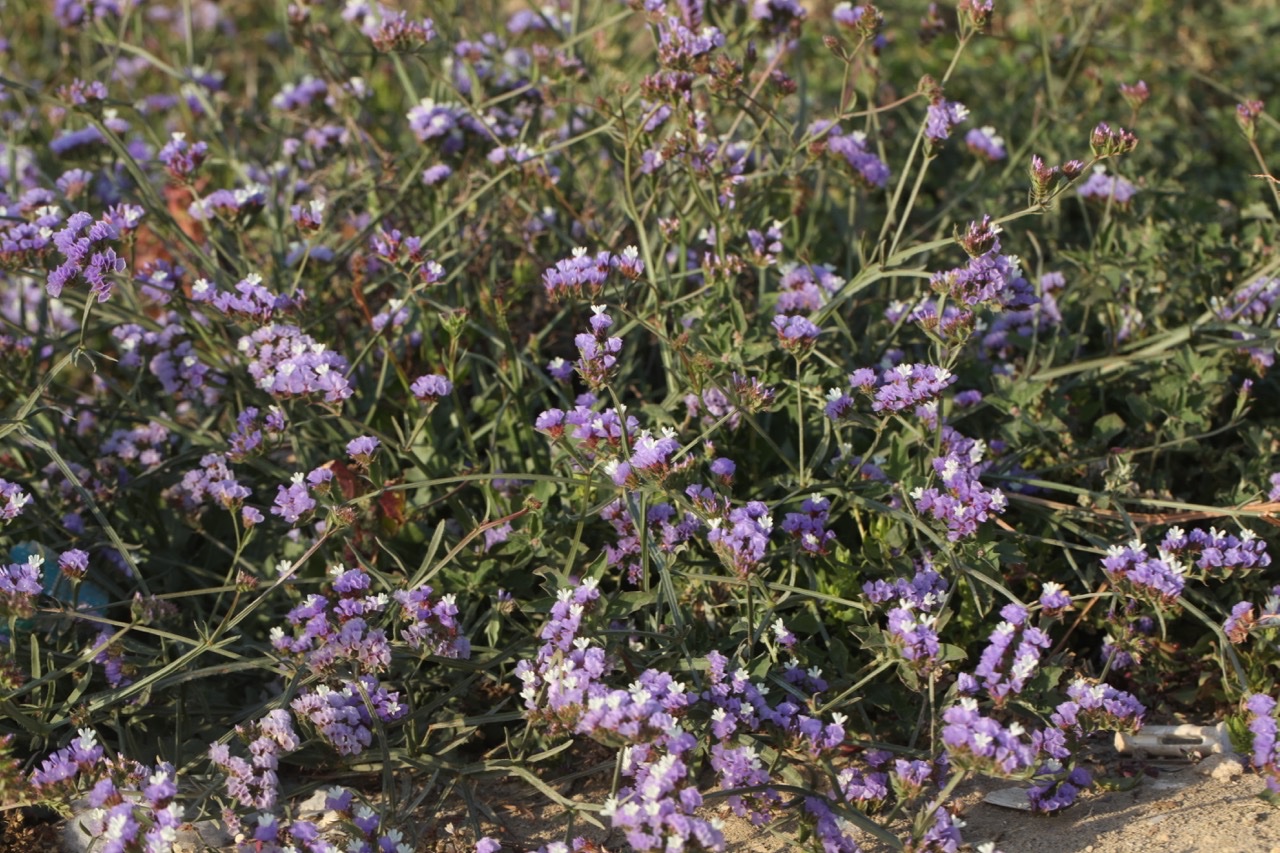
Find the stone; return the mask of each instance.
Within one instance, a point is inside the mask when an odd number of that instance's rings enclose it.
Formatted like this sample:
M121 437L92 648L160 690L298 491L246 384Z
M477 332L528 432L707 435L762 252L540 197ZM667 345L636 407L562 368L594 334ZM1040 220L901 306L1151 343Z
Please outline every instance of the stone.
M1196 767L1196 772L1201 775L1206 776L1217 782L1227 783L1242 776L1245 771L1245 765L1241 756L1233 753L1223 753L1211 755L1202 760Z

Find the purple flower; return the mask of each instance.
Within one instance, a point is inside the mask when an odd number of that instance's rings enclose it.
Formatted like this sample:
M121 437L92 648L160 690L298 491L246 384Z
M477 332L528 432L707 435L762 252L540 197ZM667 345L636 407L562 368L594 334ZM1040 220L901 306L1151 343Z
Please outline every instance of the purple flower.
M773 522L766 505L758 501L752 501L741 507L731 509L725 518L713 518L709 523L708 541L727 566L741 576L746 576L759 566L763 560L769 539L773 529Z
M1031 744L1021 737L1026 732L1018 723L1012 723L1007 729L995 720L979 713L976 701L968 696L944 711L942 738L949 761L958 767L1001 776L1014 775L1032 766L1037 755Z
M73 580L81 580L87 575L89 554L81 549L70 549L59 554L58 563L60 572L66 577Z
M1007 152L1004 139L996 133L995 128L987 126L970 130L965 137L965 141L968 148L974 155L989 163L998 162L1007 158Z
M962 103L940 99L935 103L931 104L927 111L925 126L925 138L932 144L936 145L946 140L956 126L967 119L969 111Z
M928 514L936 520L945 523L948 529L948 539L956 541L976 533L978 523L1003 513L1007 505L1007 499L999 489L988 489L978 480L989 463L984 463L985 448L981 443L964 437L950 427L942 427L944 456L933 459L933 468L943 487L916 488L910 495L918 511Z
M204 141L188 143L183 132L173 132L170 140L159 152L158 159L163 163L168 174L176 180L182 181L190 178L199 168L207 157L208 147Z
M419 402L429 405L436 403L439 399L450 394L454 388L452 382L442 375L431 374L417 378L410 387L411 393Z
M830 545L835 539L835 534L825 529L830 507L830 500L820 495L814 495L803 500L801 513L787 513L781 526L783 530L799 541L801 548L807 552L820 555L826 554Z
M1055 582L1044 582L1039 602L1042 609L1046 614L1057 615L1071 606L1072 598L1062 585Z
M12 520L21 514L30 501L30 495L17 484L0 479L0 523Z
M0 614L15 614L21 617L29 616L33 611L34 598L43 592L41 568L45 560L37 554L32 554L25 562L10 564L0 567Z
M970 259L965 266L934 274L929 285L934 291L948 294L952 299L969 307L990 304L1003 308L1020 308L1032 303L1035 297L1033 289L1023 276L1016 256L1001 254L998 238L990 237L990 249Z
M1102 563L1103 570L1116 588L1132 596L1167 605L1174 603L1180 595L1185 584L1185 566L1180 563L1175 555L1162 549L1154 559L1149 555L1140 541L1135 540L1125 545L1112 545Z
M399 616L405 625L400 634L412 648L442 657L456 659L470 658L471 649L469 640L462 633L457 618L459 612L453 595L445 595L433 600L431 587L424 585L411 590L400 590L392 596L400 606Z
M1120 207L1126 207L1138 190L1132 183L1120 176L1108 176L1105 166L1099 165L1094 167L1093 174L1078 187L1077 191L1081 198L1105 203L1110 200Z
M428 186L433 186L445 180L452 175L453 171L450 166L443 164L437 164L424 170L421 177L423 183Z
M772 326L776 330L779 342L783 349L794 354L802 354L809 351L822 331L805 316L778 314L773 321Z
M847 134L837 125L828 130L827 148L832 153L843 158L854 171L856 175L867 187L883 188L887 185L890 175L889 167L875 154L870 151L866 141L866 135L860 131ZM810 135L814 135L816 128L812 125L809 129Z
M271 513L281 517L291 524L296 524L301 517L316 508L316 501L310 497L304 484L302 474L297 474L289 486L280 485Z
M836 275L829 265L800 265L790 264L783 267L780 285L781 293L776 308L777 314L808 314L818 311L845 283L844 279Z
M352 440L347 444L346 451L356 464L367 467L380 444L378 439L368 436L361 436Z
M260 388L281 399L322 393L327 402L338 403L350 397L353 392L344 375L349 366L344 358L313 339L295 326L273 322L240 339L238 345L239 352L250 361L248 371Z
M1203 571L1219 571L1224 574L1234 571L1242 571L1269 566L1271 562L1265 543L1250 530L1242 530L1240 537L1224 533L1212 528L1207 532L1196 528L1188 534L1176 526L1168 530L1160 548L1167 553L1194 560L1195 567Z
M551 268L545 271L542 278L547 294L553 298L561 298L567 295L578 297L584 294L594 299L599 296L608 280L610 272L618 266L615 257L607 251L602 251L591 257L585 248L579 247L574 249L570 258L560 260ZM628 260L628 264L634 264L638 258Z
M607 305L592 305L593 317L589 320L591 332L579 334L574 339L579 351L579 358L574 367L581 377L593 391L605 385L614 372L617 362L617 355L622 351L622 338L608 335L607 330L613 325L613 319L606 313Z

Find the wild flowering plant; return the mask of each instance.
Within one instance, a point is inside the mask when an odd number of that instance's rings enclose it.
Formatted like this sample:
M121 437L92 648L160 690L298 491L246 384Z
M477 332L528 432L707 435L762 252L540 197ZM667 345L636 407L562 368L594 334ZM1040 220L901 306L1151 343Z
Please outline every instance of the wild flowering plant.
M497 778L516 779L559 801L557 778L598 765L609 792L572 808L592 834L543 849L725 850L728 819L789 833L803 849L949 851L966 842L951 794L975 776L1020 780L1035 811L1066 809L1116 765L1085 763L1112 731L1228 713L1275 789L1275 647L1280 591L1268 573L1280 468L1273 445L1277 278L1271 252L1280 197L1263 155L1275 128L1261 100L1228 103L1105 50L1119 35L1162 48L1173 24L1135 8L1073 24L976 0L896 8L767 0L648 0L396 9L374 2L295 2L274 11L210 2L60 0L51 6L9 1L0 64L0 749L0 790L7 800L85 811L108 851L170 850L179 825L202 816L222 820L243 850L411 850L446 831L437 813L460 791L478 852L525 848L491 823ZM1222 90L1253 91L1255 36L1233 33L1212 49ZM1192 9L1177 36L1215 37L1215 16ZM327 817L301 812L302 797L320 785Z

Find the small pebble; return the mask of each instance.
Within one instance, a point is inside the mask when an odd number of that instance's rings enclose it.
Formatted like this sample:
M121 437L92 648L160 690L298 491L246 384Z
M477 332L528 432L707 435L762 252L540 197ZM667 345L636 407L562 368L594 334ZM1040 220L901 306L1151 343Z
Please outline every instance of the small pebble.
M1230 753L1209 755L1196 766L1196 772L1203 776L1207 776L1217 782L1226 783L1243 775L1245 769L1244 764L1240 756Z

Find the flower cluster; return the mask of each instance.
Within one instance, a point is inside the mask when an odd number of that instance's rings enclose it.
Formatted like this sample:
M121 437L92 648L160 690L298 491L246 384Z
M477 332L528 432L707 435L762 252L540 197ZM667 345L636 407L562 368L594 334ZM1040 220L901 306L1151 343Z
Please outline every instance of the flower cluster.
M177 504L184 513L193 516L198 514L206 503L212 503L230 510L236 509L252 493L249 489L238 482L227 463L228 456L220 453L211 453L200 458L200 467L186 471L181 481L164 493L167 499Z
M423 650L440 657L456 659L470 658L470 642L461 630L455 596L449 593L434 600L431 586L423 585L416 588L399 590L393 594L393 598L400 606L400 618L404 624L399 635L415 650Z
M669 16L658 22L658 57L660 64L671 69L705 73L710 67L710 53L725 45L725 38L722 32L714 26L686 25L686 21L674 16Z
M89 807L82 820L83 828L100 843L99 849L112 853L140 853L172 849L185 816L177 800L177 774L174 766L164 761L150 767L120 758L106 758L92 730L82 729L71 745L59 751L31 776L32 787L46 797L55 791L66 792L73 784L89 791L83 802Z
M1214 297L1213 304L1215 312L1220 319L1242 325L1259 325L1265 322L1280 295L1280 277L1261 276L1250 281L1225 300ZM1271 367L1275 360L1274 346L1243 348L1242 351L1262 370ZM1253 331L1238 330L1231 332L1235 339L1245 341L1254 339L1257 335ZM1273 482L1273 492L1276 496L1268 499L1280 500L1280 488Z
M806 317L801 315L793 315L779 314L774 317L772 325L776 332L780 346L787 352L800 356L811 350L822 330Z
M1034 302L1034 295L1030 285L1022 274L1018 257L1000 253L1001 245L997 236L998 226L990 225L983 243L990 246L988 250L970 258L966 266L936 273L930 281L931 288L970 308L982 305L989 305L999 308L1021 308ZM972 224L969 230L970 236L976 232ZM968 241L971 245L975 239L970 237Z
M608 335L608 329L613 325L613 319L606 313L607 305L592 305L593 315L589 322L591 332L577 334L574 340L579 352L579 359L574 365L577 372L592 390L598 390L607 383L617 364L617 355L622 351L622 338Z
M947 526L949 540L956 541L976 533L978 524L1004 512L1008 502L1001 489L984 487L979 479L989 463L984 462L986 448L983 442L964 437L950 427L942 427L942 442L945 455L934 458L932 466L943 487L918 487L910 493L917 510L928 515Z
M1036 760L1036 750L1025 736L1027 731L1017 722L1004 726L994 719L980 713L977 702L971 697L963 697L944 712L942 737L950 764L961 769L967 769L999 776L1012 776L1030 768Z
M316 508L317 504L309 493L307 483L302 473L295 473L289 485L278 485L277 493L270 512L292 525L296 525L300 519Z
M927 109L924 131L925 138L930 145L935 146L939 145L947 139L958 125L967 119L969 111L963 104L938 97Z
M826 529L831 501L820 495L813 495L804 500L799 513L787 513L781 526L783 530L797 540L804 551L814 554L826 554L830 545L835 539L835 533Z
M299 307L302 301L301 294L276 294L261 285L262 277L256 273L251 273L235 285L233 291L222 291L206 279L199 279L192 284L192 300L210 304L224 315L248 319L260 324L269 324L276 315L295 310Z
M1252 734L1252 754L1251 758L1253 766L1267 776L1266 783L1270 792L1280 795L1280 750L1277 746L1277 724L1274 714L1277 704L1275 699L1265 694L1251 694L1245 701L1245 707L1249 714L1249 730Z
M1186 567L1175 555L1161 547L1154 558L1150 555L1140 540L1134 540L1126 545L1114 545L1109 547L1107 555L1102 561L1102 566L1108 578L1117 588L1134 597L1168 605L1175 603L1182 592L1185 582Z
M393 722L407 714L409 709L400 702L400 694L385 687L373 675L360 675L355 678L353 683L346 683L335 689L323 683L304 691L289 705L298 718L307 720L315 729L318 735L340 755L359 755L372 744L374 725Z
M601 517L613 527L617 538L612 545L605 544L606 563L612 568L624 569L629 583L638 586L641 582L642 565L640 559L642 552L641 540L624 500L619 497L601 509ZM701 522L689 511L680 515L670 503L663 502L647 507L648 547L656 547L664 554L673 553L679 545L691 539L701 526Z
M726 566L742 577L750 574L762 563L773 527L773 520L766 505L759 501L750 501L744 506L732 508L723 516L712 517L708 521L707 540Z
M0 478L0 523L11 521L19 516L30 502L30 495L17 484Z
M555 298L562 298L568 295L582 296L584 292L591 298L598 297L608 281L611 272L616 271L629 280L639 279L644 274L644 262L640 259L638 250L633 246L628 246L621 254L613 254L607 251L600 251L593 258L584 247L575 248L571 257L557 261L555 265L544 272L542 278L547 294Z
M225 743L211 744L209 752L210 759L227 775L226 786L228 795L245 807L269 811L275 806L279 787L278 769L280 757L298 749L300 742L294 730L292 718L287 710L274 709L255 722L235 727L236 733L247 746L251 758L247 760L233 754Z
M71 214L62 229L53 235L53 244L63 256L63 262L49 274L46 286L49 296L58 297L64 288L81 278L90 285L90 293L100 302L108 301L115 285L109 276L123 274L127 264L108 243L117 243L136 228L143 215L143 209L130 205L120 205L109 210L107 214L97 221L89 214L81 211Z
M185 181L190 179L203 163L208 153L208 144L202 141L191 143L187 141L185 133L176 131L171 134L170 141L161 148L158 154L158 158L164 166L167 173L176 181Z
M534 660L523 659L517 664L515 673L522 685L521 693L527 713L531 719L547 723L554 732L574 729L585 710L590 695L604 689L597 681L606 673L608 666L603 649L579 637L585 618L596 609L600 594L596 580L589 578L572 588L560 588L548 620L538 635L543 641Z
M829 265L787 264L782 267L779 298L776 310L778 314L810 314L819 310L845 283L843 278L837 275Z
M232 190L228 189L217 189L190 205L188 212L191 217L202 222L211 221L215 219L234 224L242 221L261 211L265 207L267 199L267 187L258 183L251 183L246 186Z
M1105 165L1097 165L1088 179L1081 183L1077 190L1081 198L1102 203L1113 203L1120 207L1127 207L1137 191L1136 187L1122 176L1108 176Z
M350 397L353 392L344 374L349 365L342 356L314 340L295 326L272 322L239 339L238 350L250 361L248 371L259 387L279 399L323 393L326 402L338 403Z
M0 615L30 616L33 611L35 597L43 592L42 579L42 567L45 559L37 554L31 554L25 562L0 566Z
M996 132L995 128L988 126L972 129L965 135L965 143L969 150L976 156L989 163L994 163L1007 159L1007 150L1005 140Z
M844 160L860 182L869 187L881 189L887 185L891 173L889 168L881 158L871 151L867 143L866 134L859 131L846 134L839 125L824 122L810 126L809 133L812 137L825 133L827 150Z
M1042 652L1050 646L1050 638L1042 629L1026 625L1028 614L1026 608L1018 604L1009 603L1000 611L1003 619L989 637L988 645L982 653L974 675L982 680L983 685L998 708L1003 706L1010 697L1021 693L1030 677L1039 670ZM1015 649L1014 640L1018 641Z
M688 468L692 463L692 457L687 456L680 460L673 460L674 456L681 448L672 428L664 428L659 436L655 436L648 430L643 430L630 441L630 457L626 460L613 460L605 466L616 486L635 486L637 475L661 483L670 473Z
M112 336L119 346L122 366L133 368L146 364L147 371L158 380L164 392L179 400L194 400L210 406L218 401L226 378L203 361L187 330L172 313L164 317L164 324L159 331L146 330L137 324L123 324L112 329Z
M1265 542L1249 529L1243 529L1239 537L1210 528L1208 532L1195 528L1188 533L1176 526L1168 530L1160 546L1162 551L1191 561L1197 569L1204 571L1220 570L1226 573L1270 566L1271 562Z

